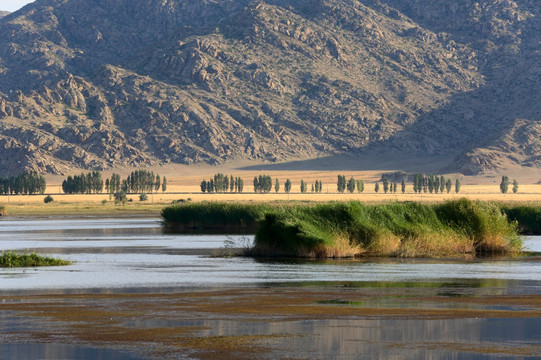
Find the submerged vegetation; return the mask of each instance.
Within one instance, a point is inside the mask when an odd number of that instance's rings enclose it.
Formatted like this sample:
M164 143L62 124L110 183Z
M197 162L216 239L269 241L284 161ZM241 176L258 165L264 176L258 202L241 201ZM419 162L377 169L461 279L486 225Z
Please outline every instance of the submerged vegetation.
M435 257L490 253L517 255L521 250L522 242L518 234L517 223L509 220L497 204L460 199L437 204L422 204L414 202L367 205L357 202L337 202L322 204L299 204L283 206L266 204L201 203L167 207L162 211L165 227L183 231L194 230L228 233L237 232L256 232L253 254L310 257L392 256L397 257Z
M66 260L55 258L41 256L35 253L24 253L22 254L14 252L8 251L10 252L4 252L0 257L0 267L14 268L21 267L28 267L51 266L60 266L69 265L72 263Z

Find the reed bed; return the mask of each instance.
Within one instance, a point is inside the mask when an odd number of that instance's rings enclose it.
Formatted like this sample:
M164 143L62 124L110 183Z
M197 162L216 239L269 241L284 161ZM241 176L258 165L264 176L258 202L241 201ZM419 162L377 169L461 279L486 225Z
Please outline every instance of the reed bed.
M254 233L257 229L259 221L263 219L265 213L269 212L273 208L269 205L264 203L251 204L249 205L243 204L219 202L202 202L198 203L188 203L169 206L163 209L161 214L165 228L171 230L185 232L240 233Z
M221 230L225 232L243 230L256 232L255 245L250 254L303 257L334 258L362 256L411 257L449 257L490 253L512 255L519 254L523 245L517 229L517 223L509 220L496 203L473 201L464 198L437 204L422 204L414 202L367 205L357 201L281 205L257 204L199 203L166 208L162 213L166 227L179 230L200 229Z
M503 213L507 216L510 221L514 221L518 223L518 228L521 234L528 235L541 235L541 205L533 204L501 204L500 207Z

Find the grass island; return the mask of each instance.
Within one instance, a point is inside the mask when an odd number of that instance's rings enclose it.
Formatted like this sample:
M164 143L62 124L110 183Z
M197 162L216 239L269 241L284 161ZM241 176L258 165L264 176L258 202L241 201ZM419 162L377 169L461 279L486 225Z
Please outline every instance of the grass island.
M425 204L414 202L397 202L369 205L357 201L320 203L263 203L247 204L216 202L191 203L166 207L162 211L164 227L172 231L228 234L249 233L256 234L255 243L250 255L261 256L282 256L324 258L363 257L371 256L386 257L458 257L490 254L512 256L520 254L522 250L522 240L519 234L532 232L541 213L538 207L527 208L507 207L497 203L477 201L462 198L441 203ZM520 222L524 219L530 219L530 226L526 227Z
M2 253L0 257L0 267L7 268L35 267L50 266L63 266L72 264L72 262L62 259L42 256L35 253L19 253L11 251L7 251Z

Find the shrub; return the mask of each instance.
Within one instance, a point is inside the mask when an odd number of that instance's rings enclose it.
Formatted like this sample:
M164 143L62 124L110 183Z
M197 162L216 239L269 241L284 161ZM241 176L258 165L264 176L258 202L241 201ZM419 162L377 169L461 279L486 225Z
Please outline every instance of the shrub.
M140 194L139 199L142 203L143 202L148 200L148 198L147 194L143 193L144 194Z
M50 203L54 201L53 197L51 195L47 195L44 199L44 203Z

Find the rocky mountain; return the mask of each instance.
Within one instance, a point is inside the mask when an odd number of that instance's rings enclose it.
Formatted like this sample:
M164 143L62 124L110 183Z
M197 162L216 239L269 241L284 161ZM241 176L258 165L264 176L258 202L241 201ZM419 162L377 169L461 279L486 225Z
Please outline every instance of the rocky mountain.
M2 18L10 14L10 12L4 11L0 11L0 18Z
M202 162L214 164L240 158L274 161L347 153L355 155L376 154L397 160L425 156L445 156L450 160L447 169L475 174L510 163L541 168L541 46L541 2L534 0L330 0L38 0L0 22L0 171L9 173L27 169L63 174L73 168L107 169L116 166L141 166L172 162L187 164Z

